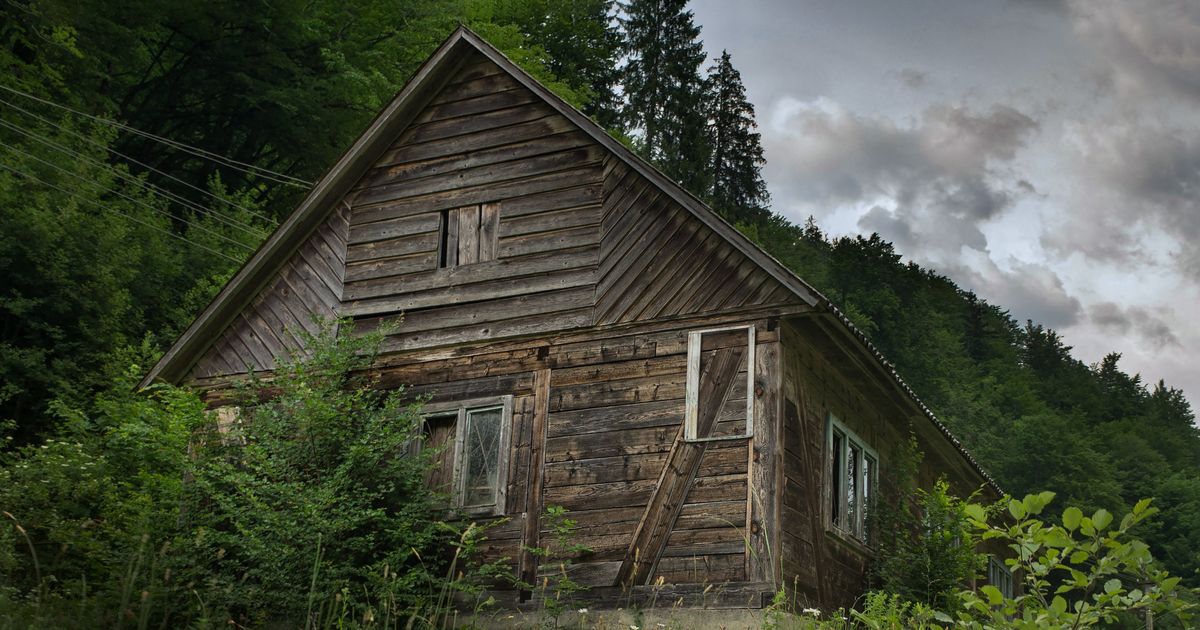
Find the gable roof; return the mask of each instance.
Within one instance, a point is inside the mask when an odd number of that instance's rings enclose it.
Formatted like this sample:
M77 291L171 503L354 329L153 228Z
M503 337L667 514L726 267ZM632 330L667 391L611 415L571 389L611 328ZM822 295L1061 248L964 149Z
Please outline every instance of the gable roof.
M692 194L619 142L583 113L568 104L471 30L460 25L418 69L412 78L313 187L301 203L249 259L144 377L139 386L144 387L159 379L177 383L247 305L251 303L335 209L350 190L447 82L465 59L474 54L483 54L631 169L649 182L789 290L799 301L837 320L832 332L851 337L862 352L866 353L933 423L998 493L999 487L950 432L917 397L861 331L857 330L835 305L797 275L750 240Z

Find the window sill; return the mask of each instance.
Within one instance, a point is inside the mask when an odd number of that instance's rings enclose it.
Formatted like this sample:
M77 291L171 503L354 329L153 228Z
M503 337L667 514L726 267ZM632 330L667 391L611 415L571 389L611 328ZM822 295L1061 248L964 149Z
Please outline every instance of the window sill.
M826 524L825 531L826 538L832 540L856 554L868 559L874 558L876 552L875 549L856 537L832 525Z

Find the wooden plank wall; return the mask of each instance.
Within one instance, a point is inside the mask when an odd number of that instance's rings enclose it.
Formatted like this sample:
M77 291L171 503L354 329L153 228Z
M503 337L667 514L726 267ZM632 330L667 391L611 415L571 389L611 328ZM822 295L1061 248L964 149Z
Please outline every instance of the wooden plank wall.
M348 213L344 207L335 211L317 230L258 296L237 318L192 369L186 380L191 381L219 375L244 374L250 370L263 371L274 369L276 358L303 348L302 338L296 331L318 332L313 316L328 319L335 318L341 296L348 229Z
M590 324L599 242L602 179L607 152L493 63L479 56L465 64L347 197L352 208L342 313L355 318L360 331L403 319L403 326L386 341L385 352L573 328ZM495 247L477 262L438 269L439 228L444 212L479 205L499 214L497 231L482 248Z
M614 586L619 568L660 476L683 420L688 331L715 324L756 323L760 349L778 346L778 332L767 330L765 319L742 320L727 317L641 324L608 331L591 331L422 351L389 358L372 372L380 388L408 385L411 395L430 395L435 403L511 393L515 399L506 512L511 520L490 535L487 552L493 558L507 557L516 566L530 515L541 514L547 505L564 505L577 525L572 541L592 548L575 559L574 579L590 586ZM745 540L750 452L748 439L712 443L705 454L651 580L661 575L667 583L708 584L747 580ZM534 424L535 385L540 371L549 377L542 480L531 476L537 454ZM553 540L544 523L538 530L542 546ZM209 400L216 405L223 390L213 390ZM542 483L540 501L530 491Z
M828 342L816 339L820 328L802 318L785 324L782 331L783 365L783 480L781 508L782 584L796 591L800 602L829 609L851 605L855 597L865 589L871 553L869 548L834 532L828 522L827 493L830 474L825 438L826 419L832 413L879 454L881 483L886 483L889 463L910 437L910 427L916 429L926 457L921 466L918 482L926 487L944 473L958 493L974 491L979 481L964 473L961 455L948 459L939 451L949 443L939 436L927 441L921 425L930 423L913 408L899 407L878 391L864 388L855 373L859 368L845 352L821 347Z
M595 322L599 324L627 322L788 302L796 299L793 294L693 215L623 163L613 162L605 172L601 247L596 296Z

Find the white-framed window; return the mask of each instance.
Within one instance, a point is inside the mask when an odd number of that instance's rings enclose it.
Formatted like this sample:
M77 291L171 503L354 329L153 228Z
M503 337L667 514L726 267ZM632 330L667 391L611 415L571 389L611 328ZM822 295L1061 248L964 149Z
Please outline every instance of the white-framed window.
M879 458L876 452L830 413L827 425L827 464L829 525L865 543L870 543L868 516L876 494Z
M987 575L988 583L994 586L1007 598L1011 599L1013 596L1013 578L1011 570L1007 567L1003 561L993 555L988 557L988 562Z
M690 331L688 335L684 435L686 441L710 441L747 438L753 436L754 406L755 327L750 325ZM705 412L706 426L700 427L701 410ZM701 409L702 405L720 405L717 409ZM721 370L724 375L715 375L711 370Z
M425 429L424 446L441 449L439 458L429 480L434 487L450 495L453 506L471 515L495 515L504 513L512 419L512 395L447 403L429 404L425 406Z

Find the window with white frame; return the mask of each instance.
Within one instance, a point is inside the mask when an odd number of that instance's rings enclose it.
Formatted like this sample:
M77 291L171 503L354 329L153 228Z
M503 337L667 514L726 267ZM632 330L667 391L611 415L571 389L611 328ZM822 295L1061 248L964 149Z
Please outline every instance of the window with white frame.
M429 404L425 405L425 428L424 447L440 449L428 481L434 489L447 493L451 498L453 506L471 515L490 515L504 513L512 412L512 396L504 396L451 403Z
M988 561L988 583L994 586L1007 598L1011 599L1013 596L1013 578L1011 570L1001 560L994 556L989 556Z
M752 436L754 407L755 328L751 326L732 327L693 331L689 333L688 342L685 405L685 439L689 441L709 441L746 438Z
M865 543L870 543L868 517L876 492L879 459L875 451L831 414L829 418L827 433L828 473L828 495L829 523L835 528Z

